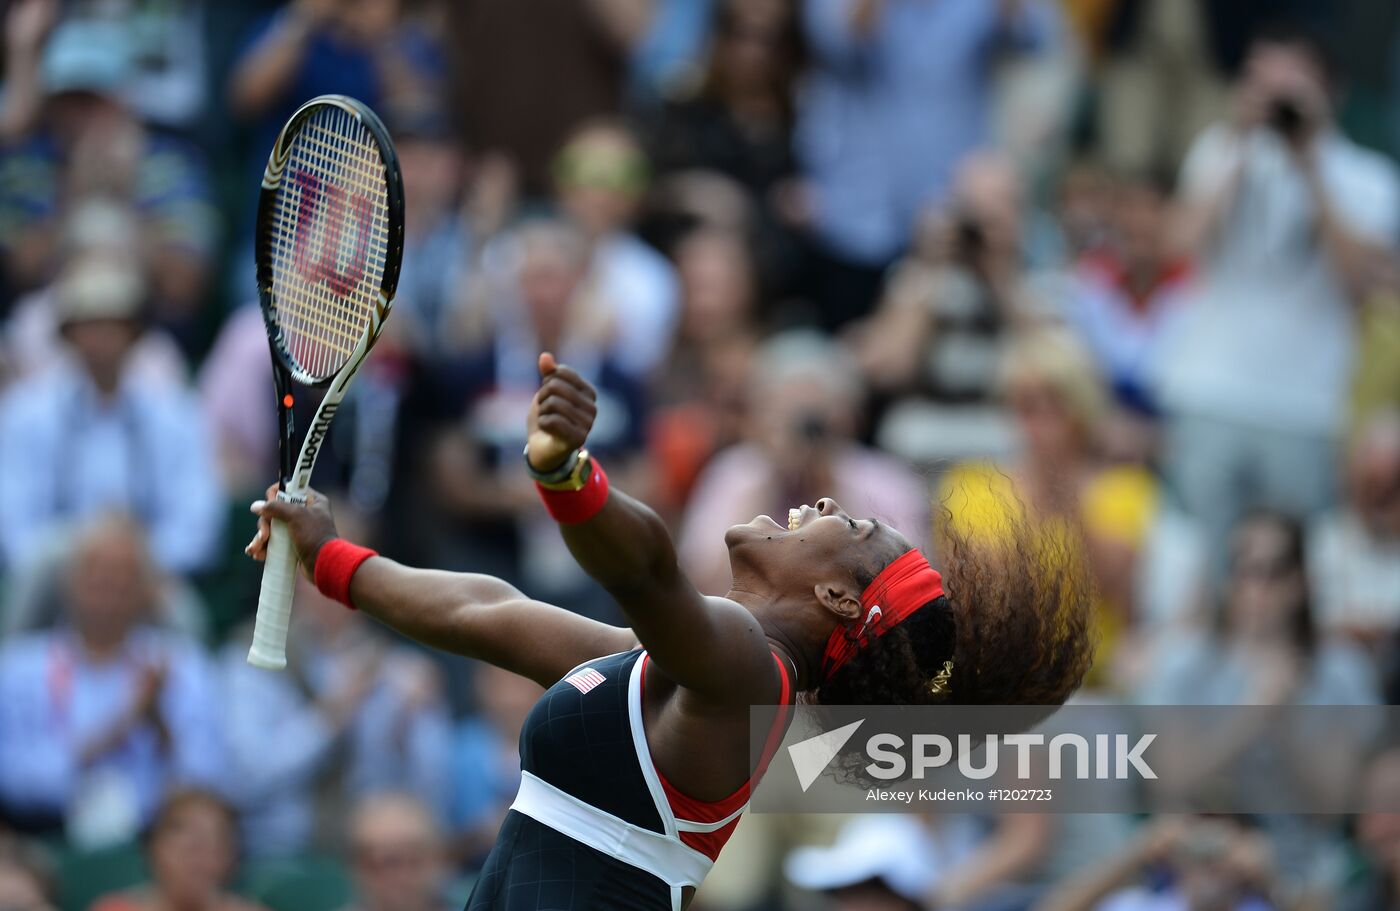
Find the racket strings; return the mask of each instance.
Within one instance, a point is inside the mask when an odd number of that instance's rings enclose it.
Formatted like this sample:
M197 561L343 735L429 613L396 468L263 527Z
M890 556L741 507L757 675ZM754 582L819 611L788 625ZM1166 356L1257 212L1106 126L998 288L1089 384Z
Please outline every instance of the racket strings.
M299 368L316 380L332 377L348 359L368 329L377 306L388 252L389 231L384 166L378 147L358 118L342 108L328 106L309 117L292 141L278 194L271 240L272 248L274 313L286 354Z

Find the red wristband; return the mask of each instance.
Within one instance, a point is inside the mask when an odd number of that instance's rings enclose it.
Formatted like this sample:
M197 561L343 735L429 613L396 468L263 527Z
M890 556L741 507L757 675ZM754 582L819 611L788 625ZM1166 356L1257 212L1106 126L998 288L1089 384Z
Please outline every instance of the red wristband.
M317 555L314 570L315 584L322 594L354 610L350 597L350 586L353 576L362 563L378 554L374 550L359 546L340 538L334 538L322 545Z
M608 498L609 488L607 477L597 459L589 456L589 476L583 487L577 490L551 490L537 483L536 487L549 514L560 524L577 524L585 522L592 518L602 509Z

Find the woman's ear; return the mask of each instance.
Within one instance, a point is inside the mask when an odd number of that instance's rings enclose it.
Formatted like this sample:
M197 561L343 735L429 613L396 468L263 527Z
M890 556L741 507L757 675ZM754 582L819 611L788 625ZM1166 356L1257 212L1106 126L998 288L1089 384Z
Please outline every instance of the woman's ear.
M816 585L814 589L815 596L825 609L843 622L851 622L860 618L863 613L859 593L838 583L824 582Z

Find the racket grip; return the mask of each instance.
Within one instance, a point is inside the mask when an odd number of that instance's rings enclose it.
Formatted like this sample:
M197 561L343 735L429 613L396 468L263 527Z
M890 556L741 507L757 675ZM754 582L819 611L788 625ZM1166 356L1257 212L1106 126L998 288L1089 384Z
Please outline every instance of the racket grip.
M282 670L286 664L286 647L290 617L296 580L297 558L290 533L283 521L273 519L264 568L252 642L247 661L253 666L273 670Z

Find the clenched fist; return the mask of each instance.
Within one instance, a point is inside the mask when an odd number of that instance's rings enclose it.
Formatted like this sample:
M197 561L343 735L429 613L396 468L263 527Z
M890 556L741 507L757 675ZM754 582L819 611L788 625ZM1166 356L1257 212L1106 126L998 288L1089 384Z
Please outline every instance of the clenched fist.
M542 380L540 388L532 401L528 417L527 459L536 471L547 473L560 466L572 452L584 445L596 417L596 392L593 386L570 367L557 364L552 354L545 352L540 355L538 365Z

